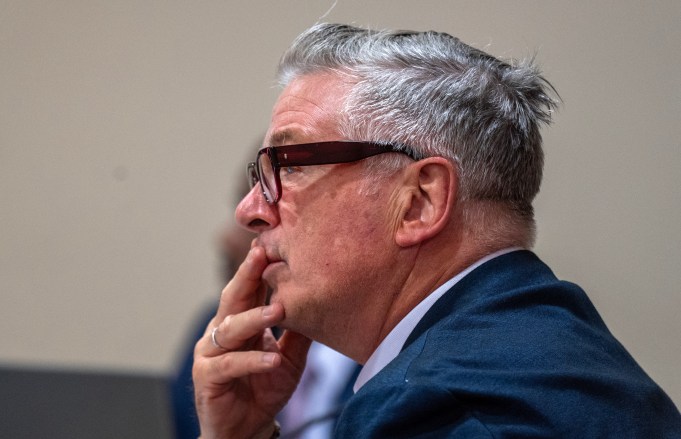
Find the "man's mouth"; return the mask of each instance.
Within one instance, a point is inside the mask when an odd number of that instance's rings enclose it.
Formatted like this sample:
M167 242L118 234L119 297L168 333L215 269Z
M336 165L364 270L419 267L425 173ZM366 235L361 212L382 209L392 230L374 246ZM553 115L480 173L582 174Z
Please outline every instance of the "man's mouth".
M265 248L266 252L267 265L263 273L263 277L266 277L268 273L285 262L279 254L278 252L270 248Z
M283 261L281 257L278 253L278 252L268 249L267 248L265 252L268 263L269 264L274 264Z

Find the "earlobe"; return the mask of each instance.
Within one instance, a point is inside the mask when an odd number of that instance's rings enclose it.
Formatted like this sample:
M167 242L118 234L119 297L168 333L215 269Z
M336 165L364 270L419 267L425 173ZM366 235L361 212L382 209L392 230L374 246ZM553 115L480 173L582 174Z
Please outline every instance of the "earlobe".
M450 161L442 157L432 157L413 163L405 176L403 198L403 206L395 237L397 244L403 247L407 247L418 244L435 236L443 230L449 221L456 198L457 180L456 170Z

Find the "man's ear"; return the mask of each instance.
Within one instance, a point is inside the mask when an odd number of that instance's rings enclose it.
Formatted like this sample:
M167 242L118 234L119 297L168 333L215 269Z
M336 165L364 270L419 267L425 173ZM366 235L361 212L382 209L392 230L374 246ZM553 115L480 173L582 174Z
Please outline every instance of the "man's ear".
M433 237L442 231L449 221L456 198L456 193L458 186L457 172L453 164L448 160L442 157L431 157L413 163L406 169L405 178L401 202L400 216L395 238L398 245L406 247L418 244Z

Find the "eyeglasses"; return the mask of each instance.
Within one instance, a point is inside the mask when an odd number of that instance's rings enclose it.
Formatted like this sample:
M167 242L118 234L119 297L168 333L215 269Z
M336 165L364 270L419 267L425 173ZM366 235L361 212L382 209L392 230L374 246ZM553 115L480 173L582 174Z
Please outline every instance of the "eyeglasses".
M261 189L267 203L276 204L281 197L282 191L280 173L281 167L304 166L346 163L357 161L377 155L391 152L402 153L414 160L420 160L411 149L401 146L369 142L335 141L329 142L323 142L267 147L260 149L257 154L256 161L248 164L248 179L251 190L257 183L261 183Z

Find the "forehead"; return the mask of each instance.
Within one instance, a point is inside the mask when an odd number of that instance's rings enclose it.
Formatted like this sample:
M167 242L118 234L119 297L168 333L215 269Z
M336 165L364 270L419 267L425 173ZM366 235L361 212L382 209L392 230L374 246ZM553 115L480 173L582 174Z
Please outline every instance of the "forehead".
M341 140L338 123L341 113L345 95L350 85L345 83L336 75L327 73L305 75L293 80L282 92L274 106L270 126L265 140L267 145L277 146L286 144L303 143L332 140Z

